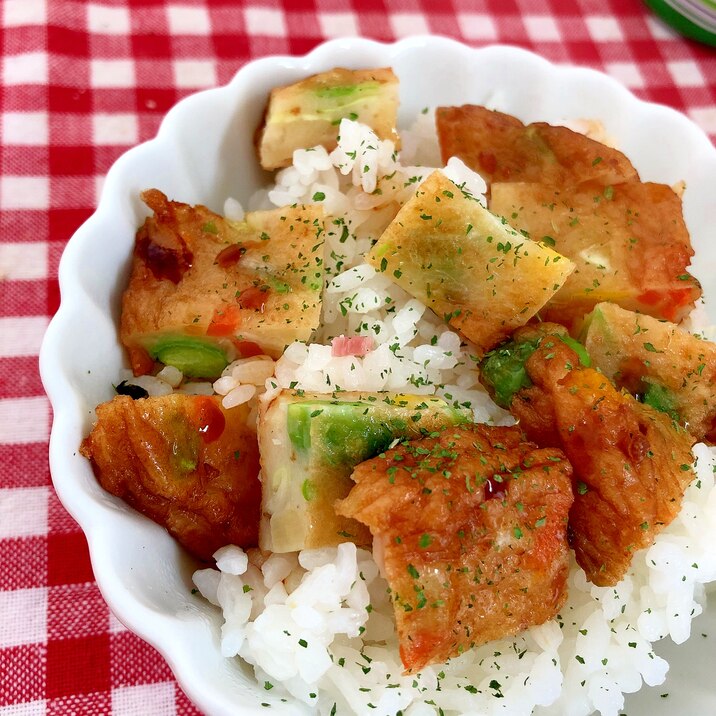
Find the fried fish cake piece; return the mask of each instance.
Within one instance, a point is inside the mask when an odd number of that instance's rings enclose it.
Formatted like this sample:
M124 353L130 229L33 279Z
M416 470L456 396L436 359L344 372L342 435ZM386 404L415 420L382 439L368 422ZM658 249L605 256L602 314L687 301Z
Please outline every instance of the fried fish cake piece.
M617 391L606 376L593 369L580 366L578 355L560 339L546 337L526 361L525 367L532 385L519 390L512 399L511 410L529 438L538 439L545 434L545 419L553 420L552 433L574 468L575 498L569 516L570 539L578 562L590 581L600 586L614 585L625 576L635 552L652 544L657 534L673 520L679 512L684 491L693 479L691 446L695 440L667 415L640 403L628 393Z
M558 185L573 185L589 179L594 180L603 186L639 179L637 172L627 157L621 152L562 126L554 126L541 122L525 125L518 119L510 115L475 105L465 105L457 107L439 107L436 112L436 123L443 161L455 156L463 160L465 164L478 173L490 184L494 182L539 182Z
M584 330L585 345L596 366L619 386L634 394L643 396L643 402L667 414L680 423L698 440L706 439L712 442L716 441L716 343L701 338L672 323L626 310L613 303L600 303L587 318Z
M260 164L264 169L273 170L291 165L294 151L300 149L307 149L320 145L331 151L336 147L342 118L368 125L383 140L392 140L397 150L401 146L396 128L399 99L399 80L391 68L355 70L337 67L328 71L313 75L290 85L274 88L271 92L255 141Z
M523 325L548 303L573 272L575 264L546 246L530 240L517 232L487 210L471 195L456 185L439 170L426 179L385 230L366 257L366 261L430 308L475 345L481 354L506 338L516 328Z
M690 313L701 294L700 282L687 271L694 253L688 229L684 221L681 198L667 185L655 183L629 182L611 184L606 187L595 181L586 181L577 186L565 188L542 182L493 183L491 210L507 219L514 228L537 240L547 242L558 252L573 261L576 268L540 312L541 319L575 325L600 301L611 301L625 308L678 323Z
M134 400L127 396L119 396L96 407L97 422L81 446L81 453L90 460L96 476L102 487L167 529L189 552L202 559L209 560L218 548L231 543L246 548L258 545L261 488L258 477L259 465L258 445L255 431L246 424L249 408L245 404L228 410L222 409L219 397L173 394Z
M337 503L337 512L367 524L373 534L376 557L382 561L391 592L403 665L408 672L415 672L429 664L442 662L472 647L513 634L554 617L565 601L568 570L567 515L572 502L571 467L559 449L540 449L526 441L518 428L471 425L444 429L439 435L400 444L375 458L358 465L352 475L356 483L347 498Z
M203 206L171 201L156 188L142 192L142 199L153 212L137 231L129 282L122 298L120 339L128 351L135 375L151 372L154 360L174 366L190 377L215 378L238 355L247 357L261 352L277 359L293 340L308 341L320 322L323 281L323 209L318 205L296 205L265 211L248 212L242 222L227 220Z

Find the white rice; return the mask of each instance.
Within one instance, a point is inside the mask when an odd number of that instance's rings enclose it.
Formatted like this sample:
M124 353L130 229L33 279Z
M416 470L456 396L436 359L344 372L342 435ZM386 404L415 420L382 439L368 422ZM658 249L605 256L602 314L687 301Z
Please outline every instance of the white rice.
M240 222L244 220L245 213L241 204L235 199L230 197L225 200L224 207L224 217L232 221Z
M623 694L663 682L669 665L652 651L653 643L669 635L678 644L690 637L691 621L705 606L705 585L716 580L716 524L715 451L701 444L695 447L697 479L686 492L680 514L651 547L635 554L629 574L614 588L593 587L575 563L570 572L568 601L558 618L512 638L493 642L415 675L403 676L387 587L370 553L349 543L333 548L270 556L229 546L216 552L217 568L195 572L194 581L201 594L223 610L221 654L251 663L268 701L293 697L297 712L422 715L445 713L584 716L595 711L616 716L624 704ZM472 409L476 421L509 424L513 419L492 402L479 384L473 349L435 315L363 261L364 253L432 169L420 165L440 161L430 112L420 117L413 131L402 132L404 166L389 142L381 142L369 129L345 119L340 126L340 146L330 154L322 148L296 151L292 166L278 173L275 186L256 194L247 204L252 209L302 202L321 202L328 216L326 236L326 285L321 328L312 344L291 344L279 360L246 359L233 362L212 386L228 407L256 399L266 389L294 387L312 391L355 390L390 390L437 395ZM376 345L364 357L333 357L330 339L343 335L370 335ZM451 160L445 173L477 197L485 191L484 181L457 160ZM150 391L169 392L177 383L176 373L131 380ZM241 204L226 202L226 214L238 220L244 216Z
M221 650L226 657L239 656L254 667L258 681L271 693L293 696L308 712L335 713L423 714L454 713L580 716L598 710L605 715L618 714L624 703L623 694L662 683L669 665L652 651L652 643L669 635L678 644L689 638L691 620L700 614L705 603L704 585L716 579L716 555L712 547L716 524L715 456L712 449L697 445L697 479L686 492L681 513L650 548L635 554L629 574L616 587L602 588L589 584L581 568L572 565L568 601L557 619L532 628L516 637L487 644L443 665L427 667L419 675L403 676L387 587L369 553L348 543L332 548L269 557L264 563L256 551L248 556L237 547L225 547L216 554L219 571L207 568L194 574L195 585L207 599L224 610Z

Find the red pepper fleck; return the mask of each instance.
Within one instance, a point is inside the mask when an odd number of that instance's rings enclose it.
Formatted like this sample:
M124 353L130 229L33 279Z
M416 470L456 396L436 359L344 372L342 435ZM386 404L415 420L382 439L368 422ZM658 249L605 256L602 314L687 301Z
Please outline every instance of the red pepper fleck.
M237 263L246 252L246 248L238 244L231 244L220 251L217 255L215 261L221 268L227 268Z
M646 305L654 306L658 304L663 298L663 294L655 290L649 290L637 296L637 300Z
M207 329L207 335L211 336L220 337L233 335L237 331L241 321L241 310L239 306L232 304L228 304L216 310Z
M263 313L265 309L265 305L268 295L268 287L261 287L251 286L241 292L237 299L238 304L241 308L246 309L257 310Z
M236 348L238 353L241 358L247 358L264 354L264 352L260 346L255 342L243 340L234 340L233 343Z
M193 261L193 255L184 241L178 233L174 235L178 242L178 248L167 247L154 242L150 237L146 222L137 232L135 250L136 254L151 271L157 280L167 279L178 285L187 270L191 268Z
M203 396L198 399L198 405L196 418L198 427L198 431L201 435L205 443L210 443L218 439L222 434L224 430L226 421L223 413L215 401L215 400L207 396Z
M496 156L492 153L484 152L480 152L478 156L478 160L481 168L489 174L493 174L497 168L497 161Z
M504 499L506 491L506 486L502 483L493 478L488 477L484 484L484 500L486 501L490 499Z
M129 358L133 373L136 376L145 375L151 373L154 367L154 361L147 351L142 347L136 346L128 347Z

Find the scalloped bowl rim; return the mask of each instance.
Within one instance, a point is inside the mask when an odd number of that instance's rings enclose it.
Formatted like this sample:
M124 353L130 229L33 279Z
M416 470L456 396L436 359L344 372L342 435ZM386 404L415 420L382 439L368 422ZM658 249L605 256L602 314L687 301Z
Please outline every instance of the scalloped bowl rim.
M418 36L388 44L362 39L339 39L322 44L303 57L277 56L254 60L242 67L228 84L187 96L168 112L154 138L133 148L121 156L109 170L96 211L71 237L58 268L62 302L46 333L40 355L41 377L55 412L49 448L52 478L58 497L86 534L97 583L110 608L126 626L160 650L188 695L203 710L210 713L229 713L235 708L237 695L248 698L251 686L243 686L240 672L231 688L224 690L225 682L210 683L206 648L217 650L216 621L199 606L176 614L159 612L125 584L115 569L115 560L106 559L117 536L117 525L151 531L151 536L163 541L159 528L147 527L135 513L88 491L78 476L89 468L79 462L76 447L88 423L87 409L71 378L72 366L56 358L64 355L80 315L89 311L90 319L108 318L101 285L87 291L85 271L90 239L108 228L126 209L127 191L122 181L128 171L151 158L151 153L170 149L180 124L188 121L203 104L242 96L259 76L270 71L281 77L276 83L288 81L285 77L303 75L336 66L335 58L351 55L353 66L367 66L361 58L382 58L381 64L393 64L399 57L421 52L444 55L475 63L511 63L520 66L526 74L551 81L559 79L566 88L585 83L601 88L620 107L652 121L678 128L679 140L705 168L706 176L716 177L716 151L706 135L688 119L671 108L642 101L609 76L588 68L556 65L523 49L498 45L475 49L444 37ZM244 713L265 713L254 696L254 704L243 703Z

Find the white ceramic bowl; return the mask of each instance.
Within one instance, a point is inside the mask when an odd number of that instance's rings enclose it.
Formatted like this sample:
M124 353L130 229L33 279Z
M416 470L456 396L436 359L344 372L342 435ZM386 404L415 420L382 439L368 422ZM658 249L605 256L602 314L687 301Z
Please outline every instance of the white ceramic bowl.
M401 81L401 120L405 125L426 105L475 103L489 105L527 120L599 119L645 179L668 183L686 180L684 211L697 254L693 271L703 283L712 321L716 322L716 243L712 241L716 176L716 151L704 134L685 117L668 108L642 102L609 77L583 68L556 66L526 51L501 46L475 50L442 37L416 37L390 45L357 39L338 40L321 45L305 57L271 57L247 64L227 86L201 92L185 99L168 113L156 138L125 153L109 171L96 213L72 236L60 264L61 307L49 327L41 352L41 375L55 412L49 452L52 477L59 497L87 535L96 581L114 613L132 630L156 647L166 658L189 697L208 714L266 714L260 703L270 701L277 713L295 713L294 706L282 704L256 684L248 666L221 657L218 649L219 614L190 590L194 562L180 550L166 532L102 490L77 448L91 425L94 405L112 396L112 383L126 362L116 336L120 296L126 280L135 231L146 213L138 197L142 188L157 187L176 200L204 204L220 212L227 195L244 199L268 180L255 161L252 140L269 89L336 66L359 67L393 66ZM710 687L716 667L712 642L716 634L716 619L713 606L694 628L695 638L677 650L665 646L673 666L668 685L645 691L627 701L629 715L670 713L677 704L684 713L716 713L716 697ZM698 635L710 629L710 640Z

